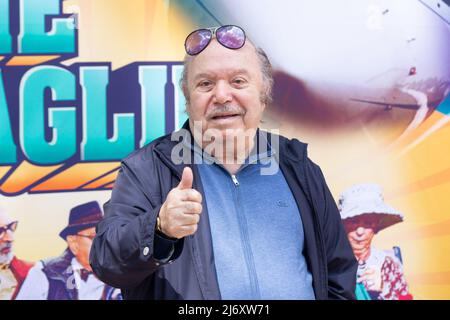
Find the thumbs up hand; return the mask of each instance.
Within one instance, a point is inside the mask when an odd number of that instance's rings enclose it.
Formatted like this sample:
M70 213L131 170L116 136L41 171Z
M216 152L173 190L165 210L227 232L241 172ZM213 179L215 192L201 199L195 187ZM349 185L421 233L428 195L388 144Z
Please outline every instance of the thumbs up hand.
M185 167L183 171L181 180L177 187L177 188L181 190L188 189L192 189L193 181L193 173L191 168L189 167Z
M170 237L179 239L195 233L197 229L202 209L202 195L196 190L192 188L193 182L193 173L191 168L187 167L184 168L181 180L177 187L173 188L169 193L159 212L160 226L159 231Z

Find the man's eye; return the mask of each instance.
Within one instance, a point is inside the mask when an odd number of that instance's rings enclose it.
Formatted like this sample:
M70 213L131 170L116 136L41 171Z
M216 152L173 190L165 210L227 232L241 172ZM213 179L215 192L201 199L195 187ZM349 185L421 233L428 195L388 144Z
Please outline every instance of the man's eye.
M207 87L211 85L212 83L209 81L202 81L199 83L199 87Z
M232 83L234 87L239 88L245 88L247 86L248 82L246 79L242 78L237 78L233 79Z

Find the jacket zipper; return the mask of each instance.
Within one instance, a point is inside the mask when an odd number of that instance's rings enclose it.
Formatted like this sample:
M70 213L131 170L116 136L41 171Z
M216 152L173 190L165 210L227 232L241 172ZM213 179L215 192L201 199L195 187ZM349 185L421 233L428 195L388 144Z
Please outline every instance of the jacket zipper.
M236 176L235 175L231 175L232 180L235 185L235 186L239 186L239 181L238 181Z

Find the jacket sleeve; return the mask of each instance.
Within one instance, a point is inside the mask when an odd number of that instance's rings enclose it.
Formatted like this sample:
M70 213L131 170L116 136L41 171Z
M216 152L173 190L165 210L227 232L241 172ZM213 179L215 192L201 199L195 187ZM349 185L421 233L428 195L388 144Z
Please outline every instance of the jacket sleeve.
M161 243L166 240L158 236L155 244L155 229L156 219L161 207L160 195L150 190L151 186L143 186L137 175L125 161L120 168L110 200L104 205L105 217L97 226L97 234L94 239L90 254L90 263L94 272L100 280L114 287L121 288L132 288L139 284L164 264L169 263L180 255L183 244L183 239L170 243ZM170 257L159 260L154 256L154 245L162 247L164 251L172 253ZM174 250L166 250L170 245L174 245ZM154 180L158 180L155 175Z
M320 203L315 204L320 208L322 216L321 221L322 237L324 241L325 249L327 257L328 289L328 299L355 299L357 263L347 237L346 232L342 223L339 211L332 195L327 185L323 174L320 167L311 162L316 178L312 184L313 192L319 194Z

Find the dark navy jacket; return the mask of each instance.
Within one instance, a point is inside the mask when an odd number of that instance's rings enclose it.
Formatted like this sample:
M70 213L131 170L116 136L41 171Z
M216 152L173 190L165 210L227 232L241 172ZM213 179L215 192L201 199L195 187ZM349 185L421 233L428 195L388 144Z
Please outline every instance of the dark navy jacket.
M98 278L111 286L122 288L123 299L221 299L216 275L207 209L204 205L197 232L176 242L175 250L168 262L164 263L154 257L155 223L161 206L170 190L178 185L185 165L172 163L171 158L172 149L180 142L171 141L169 134L138 150L123 160L110 200L104 205L105 217L97 226L97 235L94 240L90 255L90 263ZM313 288L317 299L354 299L357 264L342 224L338 210L319 167L307 157L307 145L295 139L289 140L280 135L279 140L278 160L282 171L299 207L305 234L305 250L304 254L313 278ZM194 188L204 195L198 171L195 165L190 165L194 174ZM188 129L187 122L183 127Z

